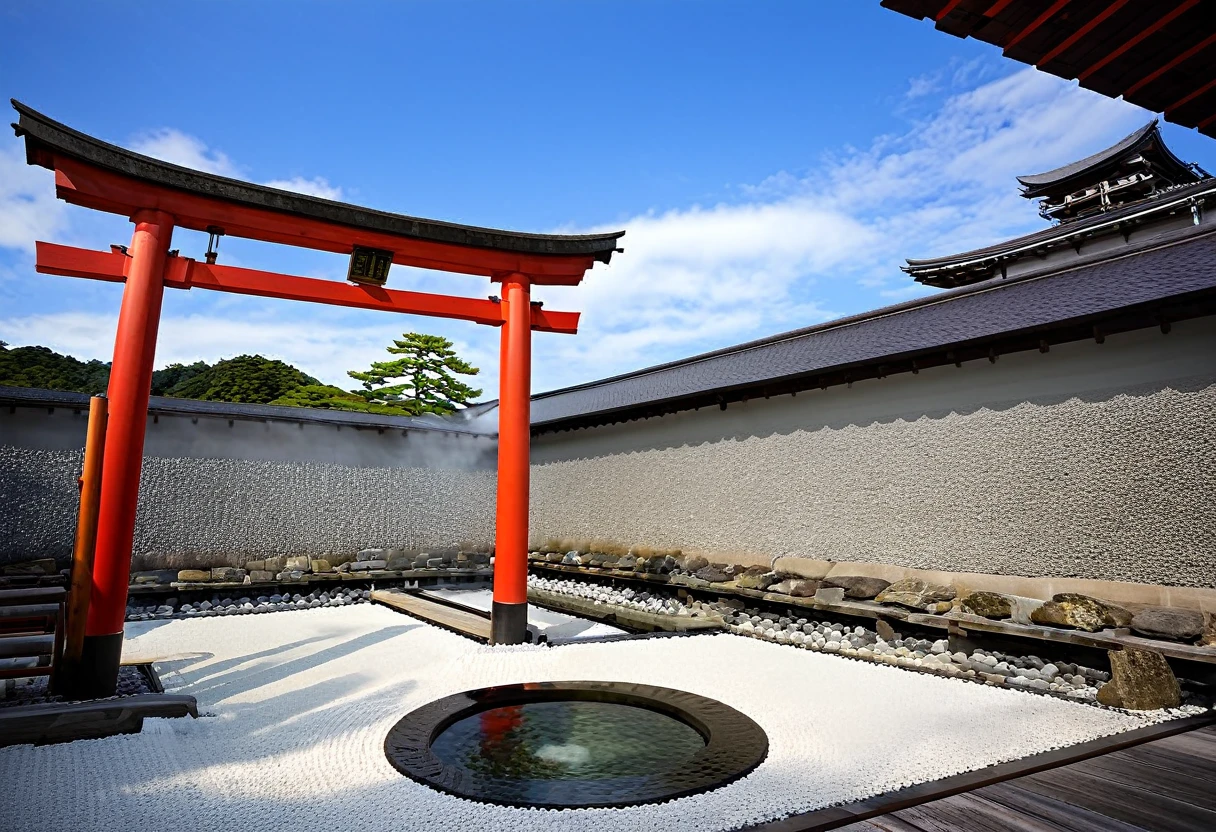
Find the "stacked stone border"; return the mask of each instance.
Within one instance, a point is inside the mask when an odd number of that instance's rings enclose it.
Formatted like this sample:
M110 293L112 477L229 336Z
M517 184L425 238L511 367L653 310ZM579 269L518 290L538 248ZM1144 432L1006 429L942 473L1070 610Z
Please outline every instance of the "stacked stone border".
M797 558L777 558L772 567L709 562L704 556L635 547L626 556L574 550L566 552L540 549L529 554L532 569L608 577L790 605L856 617L905 622L911 626L950 631L970 630L993 635L1033 639L1098 650L1153 649L1170 658L1216 665L1216 618L1211 611L1181 607L1162 607L1131 603L1124 605L1074 592L1058 592L1046 599L938 584L917 576L893 581L866 575L842 574L835 563Z
M1193 629L1195 616L1179 610L1146 608L1134 613L1109 602L1063 592L1050 601L982 592L958 596L954 588L911 579L894 582L862 577L821 581L759 567L707 563L706 558L665 551L645 556L535 551L530 556L534 572L530 593L543 603L545 595L564 594L597 604L653 615L700 617L738 634L951 677L1119 707L1142 709L1173 708L1183 703L1211 707L1210 686L1216 682L1216 656L1210 619L1200 618L1200 632L1186 631L1198 644L1132 635L1130 625L1144 614L1154 628L1181 611L1184 625ZM1079 661L1045 661L1029 652L1027 639L1035 639L1051 653L1085 657ZM1181 661L1190 689L1183 691L1168 660ZM871 619L873 626L840 623L841 619ZM968 630L985 634L985 646L976 645ZM646 587L639 590L603 586L604 582ZM1007 620L1016 609L1027 624Z

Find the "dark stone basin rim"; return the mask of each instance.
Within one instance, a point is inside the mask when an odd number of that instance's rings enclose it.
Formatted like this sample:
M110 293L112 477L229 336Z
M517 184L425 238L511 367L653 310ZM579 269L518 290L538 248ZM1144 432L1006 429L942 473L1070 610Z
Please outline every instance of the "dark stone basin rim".
M487 688L459 693L428 703L406 715L389 731L384 744L385 756L398 771L417 782L458 797L506 806L545 808L609 808L662 802L711 790L737 780L754 770L767 756L768 736L752 718L718 701L681 690L640 684L604 682L540 682ZM431 743L451 725L470 716L499 707L553 701L588 701L621 704L661 713L686 724L700 734L707 744L675 772L663 773L663 789L642 789L628 799L607 801L594 798L556 802L509 801L496 797L491 787L457 767L446 764L431 751Z

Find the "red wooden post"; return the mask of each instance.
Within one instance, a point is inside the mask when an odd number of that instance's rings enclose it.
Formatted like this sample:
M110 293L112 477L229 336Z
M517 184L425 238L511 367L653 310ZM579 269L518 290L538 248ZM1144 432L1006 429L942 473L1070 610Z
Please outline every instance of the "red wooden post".
M105 444L92 589L80 666L81 695L108 696L115 692L121 652L137 502L154 357L163 295L166 260L175 220L164 212L145 210L132 216L136 226L129 252L131 256L117 328L114 355L108 389L109 413Z
M531 311L529 278L521 274L512 274L503 280L503 303L507 305L501 337L499 432L495 559L490 643L497 644L525 643L527 635L527 552L529 532L529 498Z
M62 665L55 675L56 690L74 698L84 637L91 590L99 505L108 402L104 396L92 396L90 406L82 473L80 480L81 489L67 607Z

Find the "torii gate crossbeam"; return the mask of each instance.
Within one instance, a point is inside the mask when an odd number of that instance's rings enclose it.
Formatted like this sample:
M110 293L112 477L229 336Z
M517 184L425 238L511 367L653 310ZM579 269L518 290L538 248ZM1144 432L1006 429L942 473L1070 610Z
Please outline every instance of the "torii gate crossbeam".
M499 415L499 446L492 643L519 643L526 640L530 420L531 330L575 334L579 314L543 310L529 299L532 284L576 285L596 261L608 263L623 232L592 235L536 235L472 227L396 215L254 185L175 166L101 142L13 101L21 117L14 130L26 140L27 162L55 170L57 195L69 203L126 216L136 225L130 247L101 252L37 242L38 272L125 283L108 392L109 405L91 597L76 687L79 696L111 696L117 681L154 354L165 288L206 289L327 304L460 319L502 328ZM503 284L501 301L393 290L198 262L169 250L176 226L332 252L353 253L356 248L376 249L398 264L483 276Z

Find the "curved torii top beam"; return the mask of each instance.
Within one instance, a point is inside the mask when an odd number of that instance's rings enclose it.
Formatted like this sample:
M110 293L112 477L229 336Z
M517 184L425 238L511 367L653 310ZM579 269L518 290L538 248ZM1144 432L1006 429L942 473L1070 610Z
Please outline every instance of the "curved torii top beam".
M228 235L346 254L355 246L391 251L396 264L493 277L511 273L526 274L532 284L575 285L595 262L608 263L625 231L583 235L548 235L490 229L400 215L254 184L186 168L126 150L68 127L13 99L20 120L12 128L26 143L27 162L55 170L57 195L67 202L102 211L130 216L140 210L162 210L174 216L176 226L200 231L219 226Z

